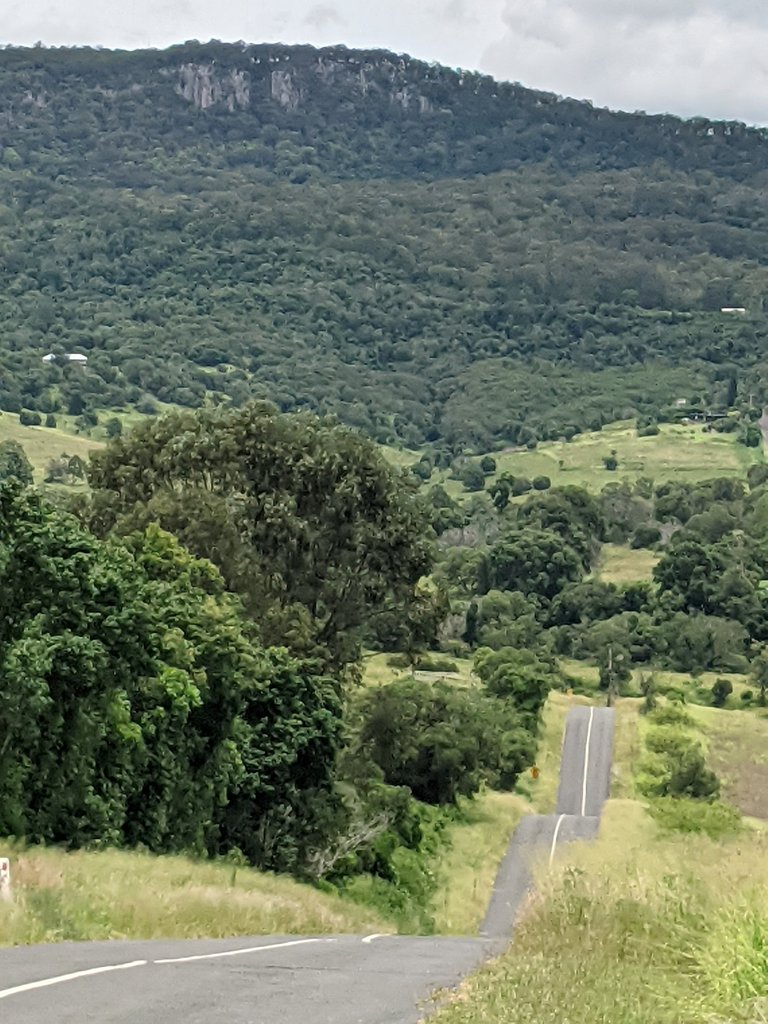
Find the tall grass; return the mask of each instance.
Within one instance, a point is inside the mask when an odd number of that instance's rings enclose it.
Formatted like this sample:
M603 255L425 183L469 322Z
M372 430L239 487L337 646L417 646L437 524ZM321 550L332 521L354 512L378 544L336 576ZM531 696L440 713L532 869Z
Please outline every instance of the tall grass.
M718 842L701 837L660 838L642 806L631 801L609 803L601 837L595 844L569 847L551 871L543 866L539 874L539 894L509 951L470 980L455 1001L435 1018L435 1024L682 1024L724 1024L735 1020L755 1024L768 1020L768 842L764 833L746 832L735 838Z
M391 926L373 911L289 879L223 863L199 862L184 858L108 850L96 852L64 852L54 849L12 848L0 842L0 854L11 856L14 885L14 902L0 904L0 945L61 941L127 938L212 938L253 934L313 934L392 930Z

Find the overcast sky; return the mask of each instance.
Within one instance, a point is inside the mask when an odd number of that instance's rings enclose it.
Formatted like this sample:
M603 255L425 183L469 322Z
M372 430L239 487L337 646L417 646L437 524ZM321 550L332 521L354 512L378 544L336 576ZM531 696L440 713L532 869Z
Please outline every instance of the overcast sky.
M752 123L768 123L768 5L760 0L269 0L121 0L3 0L2 41L23 44L86 44L124 47L163 46L190 39L302 42L386 48L454 66L485 71L497 77L616 108L740 119Z

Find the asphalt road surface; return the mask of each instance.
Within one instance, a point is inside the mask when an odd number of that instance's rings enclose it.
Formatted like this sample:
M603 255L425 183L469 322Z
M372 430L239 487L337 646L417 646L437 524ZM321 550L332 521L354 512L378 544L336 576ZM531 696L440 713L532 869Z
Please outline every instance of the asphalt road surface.
M497 876L488 909L481 928L481 935L491 938L511 935L519 909L532 887L532 861L546 855L552 860L558 845L578 839L591 839L596 837L603 805L609 794L613 741L614 713L612 709L576 706L568 714L562 748L559 786L556 813L552 815L532 815L523 819L514 834Z
M602 804L608 793L613 723L612 711L579 707L569 712L564 740L557 814L523 818L500 869L480 938L368 936L318 937L265 937L194 941L70 943L0 950L0 1024L392 1024L416 1024L434 1006L441 990L454 988L459 980L504 945L512 931L514 916L531 887L530 856L552 856L560 843L596 836Z

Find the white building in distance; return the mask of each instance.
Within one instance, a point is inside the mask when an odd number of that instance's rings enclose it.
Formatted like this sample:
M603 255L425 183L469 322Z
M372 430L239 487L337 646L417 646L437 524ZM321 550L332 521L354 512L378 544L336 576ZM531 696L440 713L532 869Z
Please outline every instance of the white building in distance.
M88 361L88 356L78 353L65 353L60 358L68 362L80 365L86 365ZM47 364L51 364L57 361L57 356L51 352L42 357L42 361Z

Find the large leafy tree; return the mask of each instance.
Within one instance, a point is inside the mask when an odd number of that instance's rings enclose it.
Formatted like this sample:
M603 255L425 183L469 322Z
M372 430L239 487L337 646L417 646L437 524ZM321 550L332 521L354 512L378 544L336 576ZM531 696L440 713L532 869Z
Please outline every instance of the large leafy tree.
M265 650L256 642L215 566L190 555L173 537L154 526L124 538L99 541L72 517L51 507L34 492L0 484L0 694L0 832L73 845L99 841L145 845L154 850L195 849L214 853L236 845L259 863L280 866L299 857L329 797L339 741L341 709L336 687L313 666L299 663L284 650ZM283 821L279 845L258 839L278 816Z
M249 612L259 623L264 638L317 654L336 666L356 658L360 630L380 609L407 608L414 595L414 585L430 565L426 518L413 495L407 477L390 468L374 445L351 431L308 415L285 416L262 403L236 410L177 413L142 424L128 439L118 439L94 457L89 476L95 495L89 519L96 531L125 533L155 521L176 534L191 551L216 563L230 588L241 595Z
M490 548L487 561L488 578L492 587L499 590L516 590L524 594L550 600L569 584L581 579L583 572L583 565L578 553L553 530L524 527L512 531Z

